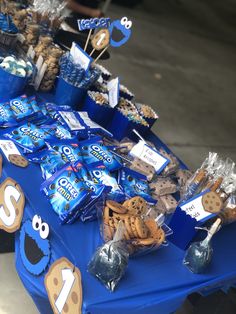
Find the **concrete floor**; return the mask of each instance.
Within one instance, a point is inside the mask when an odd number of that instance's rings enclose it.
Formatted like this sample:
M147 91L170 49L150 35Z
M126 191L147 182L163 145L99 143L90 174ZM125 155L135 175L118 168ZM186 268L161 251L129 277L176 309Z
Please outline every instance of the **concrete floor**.
M132 37L127 45L118 49L112 49L112 59L103 63L115 75L119 75L122 82L135 92L137 101L150 104L159 112L160 120L153 129L188 166L195 170L211 149L225 156L229 156L236 161L235 125L236 119L236 95L235 91L236 81L236 47L232 39L232 35L224 21L215 18L209 8L201 8L200 12L204 12L204 16L210 16L206 23L197 15L197 11L193 9L194 15L183 13L185 7L181 7L186 1L176 1L176 5L169 7L164 5L157 7L155 16L145 12L141 9L133 11L112 5L109 10L108 15L113 18L128 15L133 21L133 33ZM0 254L0 314L30 313L38 313L20 282L14 269L13 254ZM219 29L211 26L216 22Z

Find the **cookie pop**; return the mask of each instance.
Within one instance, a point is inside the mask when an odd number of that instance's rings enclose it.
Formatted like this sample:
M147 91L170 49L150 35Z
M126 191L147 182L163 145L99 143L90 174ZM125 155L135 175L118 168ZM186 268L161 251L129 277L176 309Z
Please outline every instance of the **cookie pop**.
M197 229L201 229L207 231L208 233L207 237L202 241L200 242L196 242L192 244L191 245L187 251L183 262L185 266L187 266L188 269L194 273L198 274L203 273L212 260L213 250L211 244L211 240L213 236L220 228L221 223L221 219L219 217L214 223L209 230L204 228L195 228Z

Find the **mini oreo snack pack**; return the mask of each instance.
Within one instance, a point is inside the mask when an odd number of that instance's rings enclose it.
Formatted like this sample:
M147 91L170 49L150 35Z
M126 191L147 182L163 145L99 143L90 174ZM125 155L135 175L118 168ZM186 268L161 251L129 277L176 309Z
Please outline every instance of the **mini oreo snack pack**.
M45 141L43 140L51 138L51 135L49 134L44 130L31 123L23 123L18 126L18 127L5 130L7 131L3 134L4 136L5 137L10 138L13 142L22 147L26 153L29 152L34 152L38 150L39 150L45 146Z
M10 103L8 102L4 102L6 103L0 103L0 127L10 127L16 125L17 125L17 123L15 119L14 115L10 107Z
M145 176L135 171L125 167L119 171L118 180L119 183L122 187L126 195L130 198L137 196L139 196L145 199L148 203L152 204L156 204L157 201L152 198L148 182L147 181Z
M82 213L78 213L67 222L69 223L74 222L79 216L81 221L85 222L86 221L91 221L97 219L97 210L95 206L95 205L100 199L104 194L110 192L111 188L104 185L99 182L94 182L85 166L81 163L77 162L72 166L77 170L75 171L79 171L80 175L83 179L84 183L91 192L90 196L90 200L85 204L83 208Z
M108 131L96 123L91 120L88 115L87 112L78 112L70 110L60 110L59 108L58 113L63 121L63 125L66 125L69 130L79 136L83 138L87 138L89 134L99 134L110 137L114 136Z
M118 161L118 157L114 156L103 143L102 139L99 137L92 137L94 138L80 142L80 147L84 162L87 164L91 164L100 161L104 164L109 171L114 171L121 168L122 164Z
M55 139L46 141L47 146L51 149L61 154L62 159L66 162L73 163L78 161L82 162L82 158L79 146L79 144L78 140L74 139L70 139L62 140Z
M19 121L25 118L29 118L31 116L35 114L35 112L31 103L35 101L35 99L30 99L25 95L23 95L21 96L11 100L10 103L10 107L16 119L17 120Z
M90 175L95 183L99 183L111 188L110 192L107 195L107 197L114 200L118 202L121 202L125 200L125 195L123 190L119 184L118 183L115 177L113 177L109 171L108 171L104 165L98 162L98 163L87 165L87 169L88 169Z
M51 177L54 173L61 169L66 163L62 158L60 153L57 152L53 150L49 150L45 149L41 151L27 155L28 160L39 164L42 172L42 177L46 180Z
M59 216L60 221L63 223L67 223L71 218L78 213L82 213L83 206L89 198L91 193L84 183L78 172L72 166L67 164L62 169L57 172L41 185L41 189L44 193L51 204L53 209Z

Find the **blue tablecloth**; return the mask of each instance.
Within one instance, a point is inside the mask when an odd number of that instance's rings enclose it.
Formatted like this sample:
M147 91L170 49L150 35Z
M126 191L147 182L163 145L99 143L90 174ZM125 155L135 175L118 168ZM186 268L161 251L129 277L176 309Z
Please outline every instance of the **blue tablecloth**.
M230 225L219 232L213 240L214 258L211 266L205 275L195 275L189 272L182 264L184 252L171 244L149 255L130 260L126 275L121 281L117 289L114 293L109 292L102 284L87 272L87 265L95 250L101 242L97 222L84 223L78 222L72 225L61 226L57 216L44 196L40 193L39 188L42 181L40 169L37 165L31 164L25 169L17 168L4 159L3 177L12 177L21 185L27 200L23 220L30 219L36 214L41 216L43 220L50 226L50 234L49 239L51 244L52 254L50 265L60 257L65 256L80 269L82 275L83 295L83 314L135 314L166 314L176 311L189 293L205 291L216 288L226 287L232 283L236 283L236 245L234 241L236 237L236 230L235 225ZM44 277L48 269L40 276L33 276L26 270L22 262L19 250L19 230L16 234L15 246L16 250L15 257L17 271L26 289L33 299L40 313L47 314L52 313L44 285ZM159 146L166 146L152 133L149 138Z

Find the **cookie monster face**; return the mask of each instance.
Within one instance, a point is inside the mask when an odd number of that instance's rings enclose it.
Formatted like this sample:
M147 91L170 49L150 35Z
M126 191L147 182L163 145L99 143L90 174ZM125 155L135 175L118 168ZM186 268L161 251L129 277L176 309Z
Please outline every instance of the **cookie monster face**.
M110 45L114 47L119 47L124 44L128 41L131 35L131 31L132 23L133 22L129 21L127 17L124 17L120 20L116 20L112 22L109 28L110 36Z
M20 252L23 264L30 273L34 275L40 275L46 268L50 260L50 254L51 256L50 248L50 244L47 238L49 234L49 227L47 223L43 222L39 216L35 215L33 218L32 222L28 219L23 225L20 232Z

